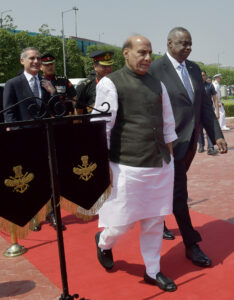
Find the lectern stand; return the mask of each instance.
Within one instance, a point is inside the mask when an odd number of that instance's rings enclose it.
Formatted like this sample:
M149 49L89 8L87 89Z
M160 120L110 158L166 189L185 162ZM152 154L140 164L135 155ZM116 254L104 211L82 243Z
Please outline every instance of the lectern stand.
M48 149L47 156L49 168L50 183L49 183L52 195L54 211L57 223L57 236L59 255L61 275L63 289L63 293L59 299L62 300L68 300L78 298L79 294L69 295L64 246L60 207L60 198L61 194L60 189L60 182L56 149L56 142L54 134L54 128L59 125L68 123L72 126L73 122L78 120L81 121L86 121L83 123L88 124L90 119L96 118L101 119L104 117L110 116L108 103L102 103L108 108L104 111L98 111L99 113L74 116L65 116L65 105L63 110L63 106L59 103L59 108L53 96L48 103L44 103L40 98L42 105L33 104L28 108L29 112L33 111L32 120L24 121L19 121L11 123L0 123L0 129L9 128L13 128L16 133L18 127L20 127L21 139L27 131L26 127L31 127L36 129L34 130L41 130L38 128L42 128L46 134L47 145ZM34 216L35 211L32 211L32 216L27 216L27 219L22 220L22 216L18 215L23 213L19 211L12 213L4 202L4 207L0 207L1 216L6 219L18 225L23 226ZM15 105L8 108L0 112L0 114L5 112L10 109L15 109L22 103L30 98L26 98ZM21 182L21 188L26 189L28 184L26 181ZM13 135L11 130L3 133L8 139L8 133ZM8 191L10 187L4 187ZM26 178L27 171L23 177ZM35 175L31 175L31 178L35 177ZM31 98L29 100L33 100L36 98ZM41 203L42 207L45 203ZM85 300L85 298L81 298L81 300ZM95 122L89 122L94 124ZM41 108L43 106L43 111Z

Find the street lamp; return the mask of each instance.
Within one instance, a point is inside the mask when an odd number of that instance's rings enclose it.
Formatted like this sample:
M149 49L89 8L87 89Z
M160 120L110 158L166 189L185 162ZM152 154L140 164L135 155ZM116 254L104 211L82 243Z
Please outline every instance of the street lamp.
M2 28L3 26L3 14L7 12L11 12L13 10L6 10L1 12L1 17L0 21L1 23L0 27Z
M218 74L220 71L220 55L224 53L224 51L220 52L222 53L218 53L218 69L217 67L218 70Z
M64 77L66 77L66 60L65 45L64 27L64 22L63 18L64 14L65 13L69 12L73 10L75 11L75 15L76 15L76 11L79 9L77 7L73 7L73 8L62 12L61 15L62 13L62 34L63 50L63 54L64 70ZM76 25L76 36L77 34L77 23Z
M99 42L101 42L101 35L104 35L104 32L100 33L99 34Z
M71 8L74 10L75 14L75 35L77 39L77 11L80 10L76 7Z

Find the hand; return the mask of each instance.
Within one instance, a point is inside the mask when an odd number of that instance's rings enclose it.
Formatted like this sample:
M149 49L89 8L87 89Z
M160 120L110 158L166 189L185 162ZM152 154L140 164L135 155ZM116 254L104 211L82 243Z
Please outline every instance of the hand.
M217 113L216 116L217 119L221 118L220 117L219 113Z
M216 140L216 143L218 147L220 153L222 154L227 153L228 149L227 144L225 140L226 139L220 138Z
M45 79L42 79L41 81L41 85L46 91L50 93L51 96L55 94L56 90L50 81Z

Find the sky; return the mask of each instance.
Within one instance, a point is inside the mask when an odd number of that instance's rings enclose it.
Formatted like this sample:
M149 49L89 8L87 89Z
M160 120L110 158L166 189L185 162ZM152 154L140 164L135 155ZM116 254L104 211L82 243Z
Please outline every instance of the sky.
M113 45L121 46L128 36L137 33L145 36L152 42L153 53L165 53L167 36L168 32L174 27L181 26L189 30L192 36L193 43L192 52L189 59L202 62L206 64L218 63L222 66L234 66L234 0L159 0L81 0L42 0L38 1L32 0L0 0L0 11L3 17L10 13L18 30L27 30L37 33L42 24L47 24L54 35L61 35L62 25L62 13L63 11L64 31L65 36L75 36L77 30L77 36L80 37L99 41ZM75 11L70 9L74 7L78 7L77 17L75 20ZM12 11L3 13L7 10Z

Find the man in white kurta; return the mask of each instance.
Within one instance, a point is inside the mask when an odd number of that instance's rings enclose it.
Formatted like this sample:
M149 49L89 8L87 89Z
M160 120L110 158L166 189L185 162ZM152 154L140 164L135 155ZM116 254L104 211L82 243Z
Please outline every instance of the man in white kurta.
M162 112L162 136L164 140L161 150L167 149L169 156L169 160L162 159L160 164L155 167L147 165L147 167L131 165L128 161L126 163L113 161L110 156L110 165L112 180L112 191L110 196L99 211L99 227L104 227L103 231L98 233L95 238L97 244L98 258L101 264L107 269L113 268L113 263L112 248L120 236L133 227L136 221L140 221L141 228L140 239L140 243L141 251L146 268L144 278L147 283L157 285L162 289L168 291L173 291L177 289L175 283L160 272L160 255L163 231L163 224L165 216L172 213L172 208L174 172L174 167L172 155L172 143L177 137L175 130L175 123L170 102L165 86L161 83L159 83L161 91L160 95ZM128 98L130 104L132 98L139 97L138 93L142 93L145 86L144 80L151 61L151 44L145 37L139 36L132 36L126 41L123 49L126 65L120 72L129 79L129 86L133 85L132 90L134 94ZM95 108L101 109L103 102L108 102L110 106L111 117L107 123L107 135L109 148L111 148L111 135L113 135L113 128L119 120L118 116L119 110L123 111L126 104L120 102L120 95L117 93L125 93L126 89L121 89L115 85L112 79L105 77L97 84ZM132 126L130 119L128 124L128 116L124 115L124 125L127 129ZM138 81L142 87L134 86ZM142 143L147 141L142 135ZM139 123L142 116L138 113ZM156 132L159 128L151 128ZM139 154L136 148L136 155L140 155ZM138 135L136 131L136 140ZM129 113L131 116L131 108ZM145 126L149 126L147 122ZM168 151L168 146L171 151Z

